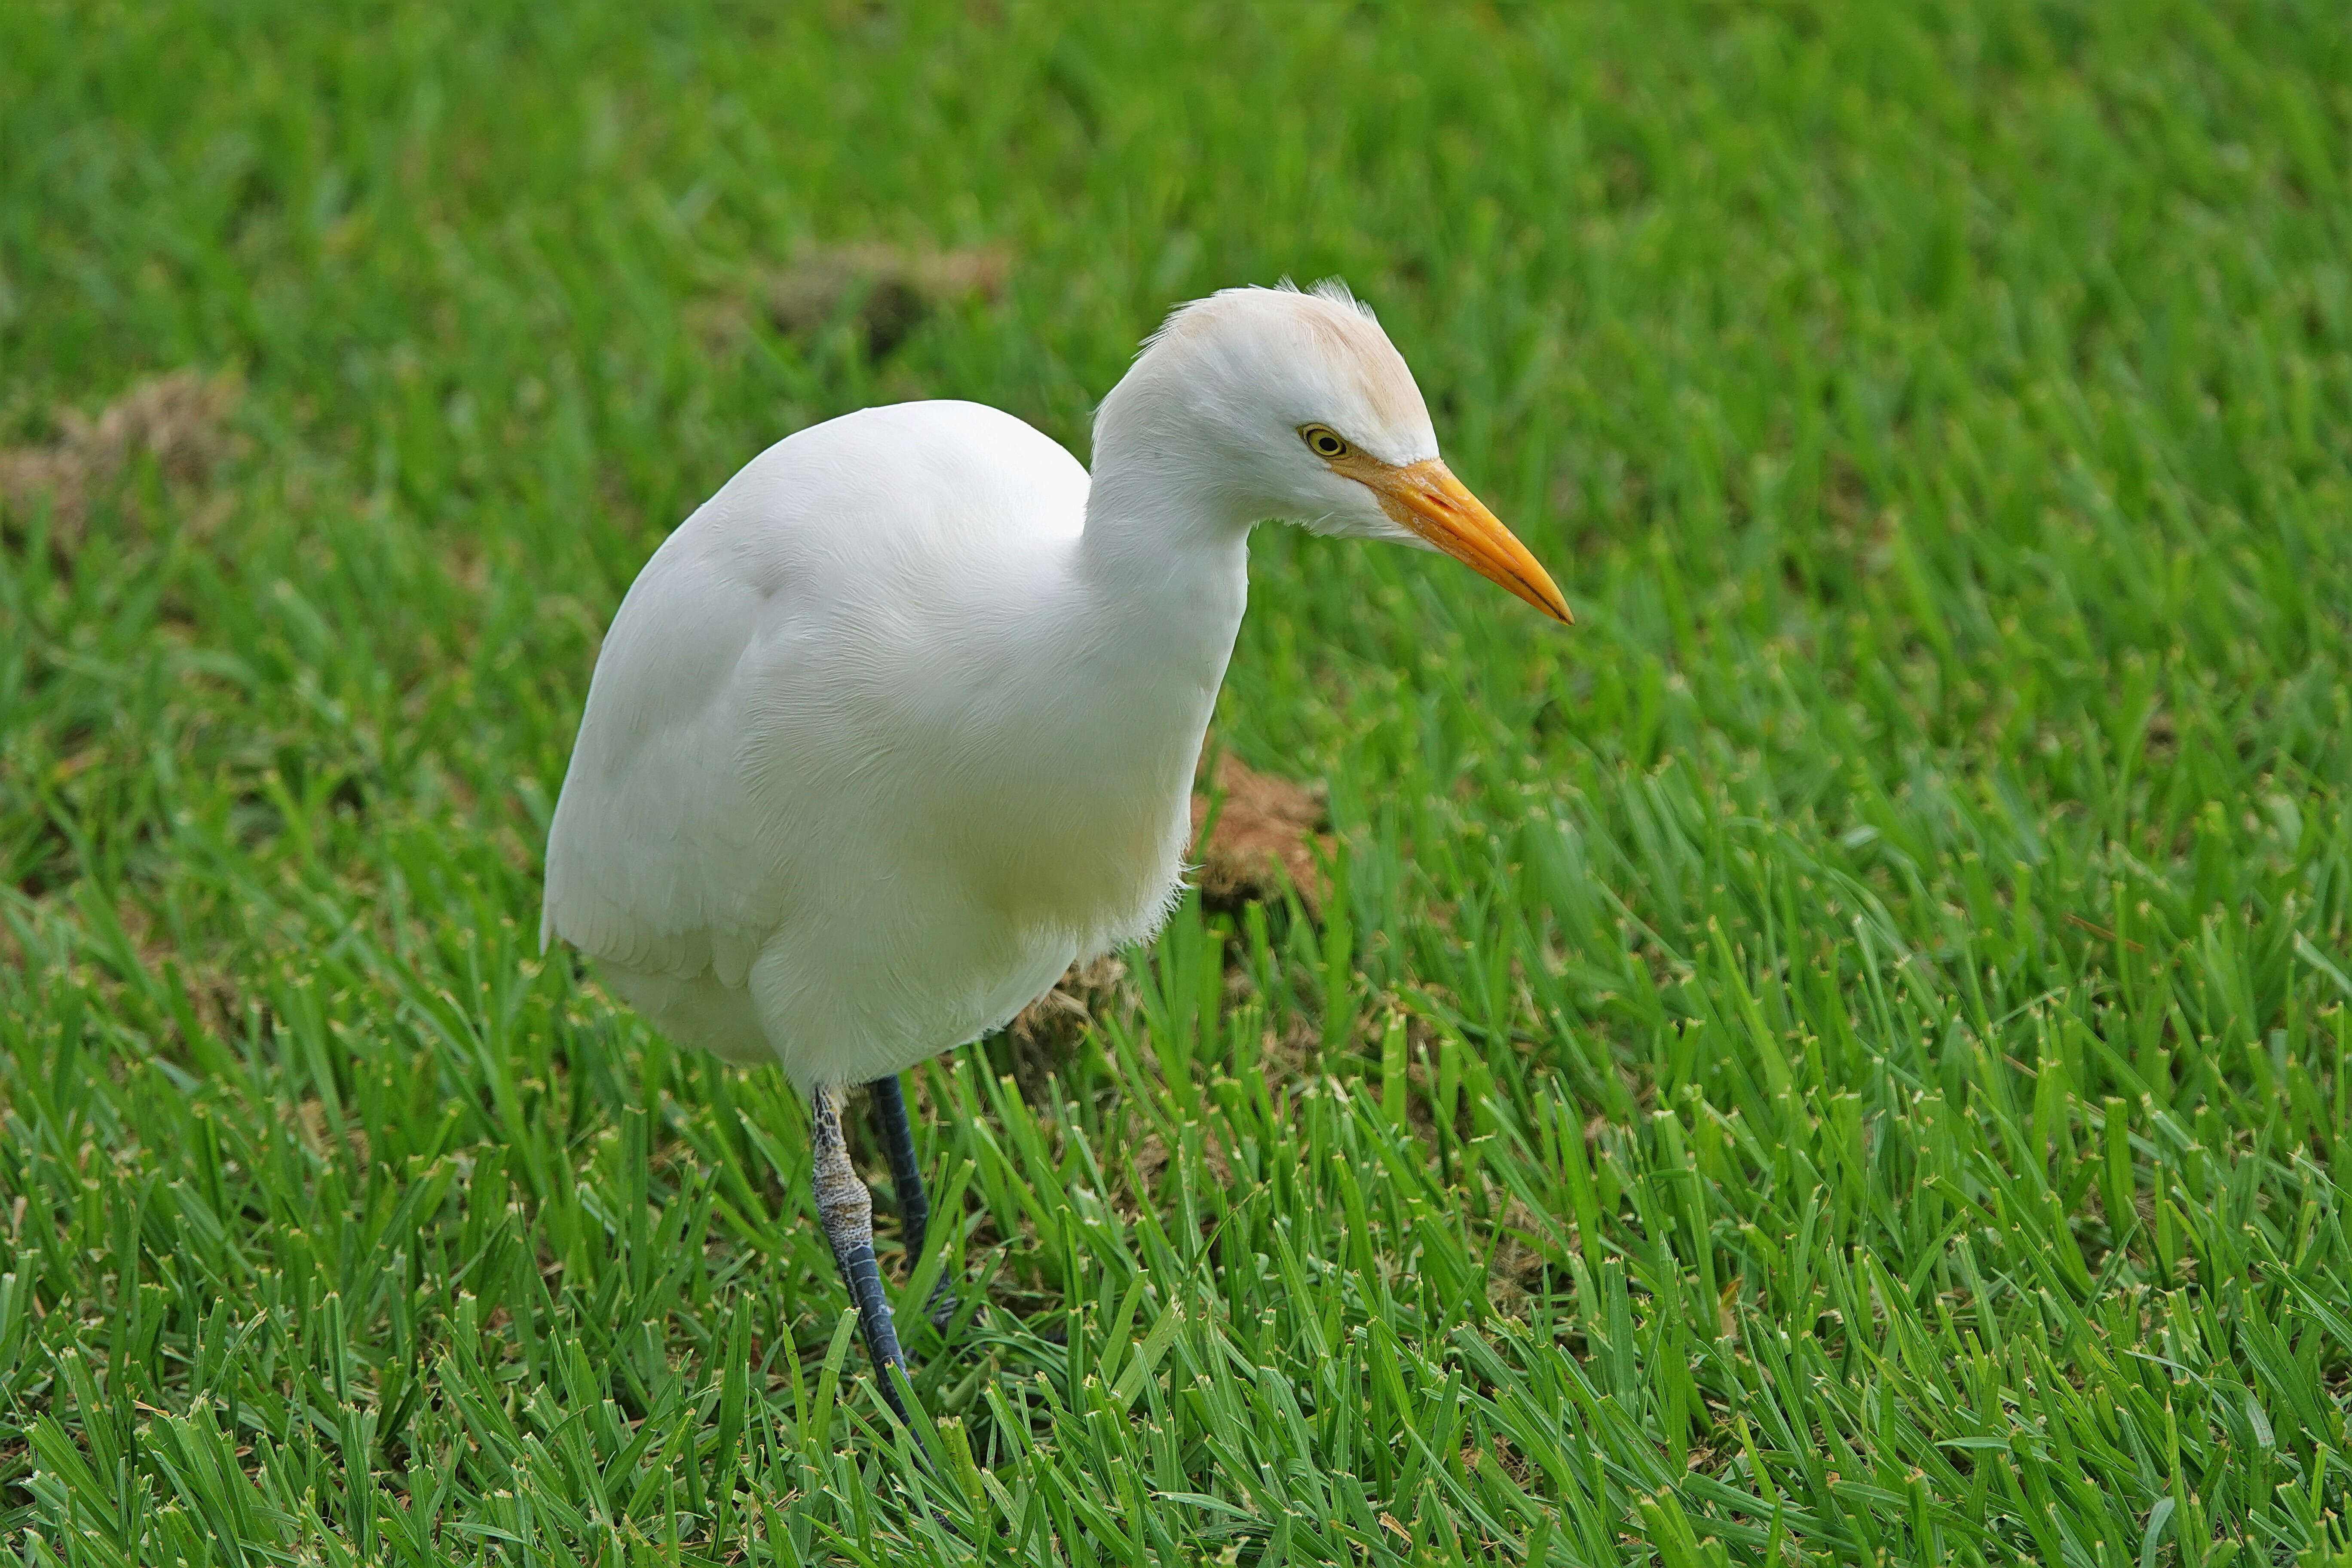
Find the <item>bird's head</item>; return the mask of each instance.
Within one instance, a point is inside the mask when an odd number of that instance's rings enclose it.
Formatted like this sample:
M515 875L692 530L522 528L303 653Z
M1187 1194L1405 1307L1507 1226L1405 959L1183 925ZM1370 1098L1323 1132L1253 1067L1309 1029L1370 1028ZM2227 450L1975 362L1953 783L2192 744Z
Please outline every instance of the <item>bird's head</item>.
M1406 543L1450 554L1557 620L1572 618L1546 569L1443 463L1424 401L1404 361L1369 310L1333 279L1305 292L1290 287L1230 289L1178 309L1146 345L1135 367L1105 401L1096 421L1097 452L1111 439L1160 480L1213 489L1222 509L1244 521L1282 517L1320 533Z

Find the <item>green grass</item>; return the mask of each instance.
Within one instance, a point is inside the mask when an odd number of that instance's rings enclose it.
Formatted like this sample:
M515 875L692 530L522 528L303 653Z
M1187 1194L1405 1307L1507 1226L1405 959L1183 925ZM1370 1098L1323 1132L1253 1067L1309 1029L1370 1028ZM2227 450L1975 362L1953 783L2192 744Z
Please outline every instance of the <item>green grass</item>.
M2345 1552L2352 1386L2352 22L2328 3L1406 10L801 6L28 3L0 6L0 444L34 447L142 378L185 365L241 376L237 451L196 483L135 463L76 527L19 504L0 531L0 1524L24 1563L1046 1562L2274 1564ZM896 1430L874 1392L806 1198L803 1112L781 1079L680 1055L535 943L539 848L604 621L659 536L760 447L814 418L907 395L995 402L1083 451L1087 411L1171 300L1278 274L1348 276L1415 363L1454 467L1552 565L1580 620L1562 633L1447 562L1265 531L1216 734L1254 766L1327 780L1345 849L1330 920L1185 911L1025 1104L999 1041L926 1068L924 1152L950 1215L912 1288L945 1269L970 1308L948 1342L912 1327L922 1430ZM888 353L706 323L802 241L1004 246L1007 292L937 314Z

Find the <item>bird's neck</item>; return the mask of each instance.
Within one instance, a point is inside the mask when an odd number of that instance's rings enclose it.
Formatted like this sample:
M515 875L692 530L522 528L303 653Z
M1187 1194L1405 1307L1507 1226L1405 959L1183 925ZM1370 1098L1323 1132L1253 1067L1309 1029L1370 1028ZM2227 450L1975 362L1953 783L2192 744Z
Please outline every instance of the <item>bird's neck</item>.
M1166 660L1169 677L1205 679L1213 695L1233 646L1246 600L1246 540L1253 520L1215 490L1148 462L1124 461L1119 452L1098 452L1077 557L1077 582L1096 609L1109 617L1116 637L1147 657Z
M1093 767L1135 768L1157 788L1186 788L1236 638L1247 595L1247 519L1237 519L1200 487L1145 465L1129 465L1098 446L1083 531L1067 584L1079 603L1059 634L1069 640L1055 659L1074 685L1069 704L1085 711Z

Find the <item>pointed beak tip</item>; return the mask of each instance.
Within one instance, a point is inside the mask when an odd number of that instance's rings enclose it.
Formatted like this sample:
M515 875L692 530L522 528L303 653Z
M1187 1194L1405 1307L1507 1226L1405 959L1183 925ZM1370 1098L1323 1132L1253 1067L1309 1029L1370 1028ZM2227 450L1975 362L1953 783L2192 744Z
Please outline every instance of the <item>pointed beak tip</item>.
M1361 476L1377 493L1387 514L1435 548L1458 560L1560 624L1573 626L1575 618L1553 580L1529 551L1452 473L1441 460L1433 458L1398 469L1384 469Z

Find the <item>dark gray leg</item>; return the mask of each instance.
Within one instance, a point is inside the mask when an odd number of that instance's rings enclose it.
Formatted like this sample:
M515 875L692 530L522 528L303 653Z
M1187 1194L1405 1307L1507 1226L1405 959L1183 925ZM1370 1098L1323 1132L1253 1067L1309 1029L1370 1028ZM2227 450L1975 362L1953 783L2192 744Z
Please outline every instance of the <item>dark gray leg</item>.
M928 1229L929 1211L899 1079L896 1075L872 1080L867 1087L876 1125L890 1168L895 1204L900 1220L903 1244L910 1270L920 1258ZM943 1278L936 1283L924 1310L934 1327L944 1330L957 1304Z
M910 1267L920 1257L928 1227L929 1206L898 1077L892 1076L876 1079L866 1086L875 1120L889 1165L895 1202L900 1222L905 1250Z
M857 1176L846 1152L841 1124L839 1091L820 1086L812 1091L814 1172L813 1185L819 1215L839 1269L858 1312L860 1326L885 1398L903 1423L910 1418L888 1369L906 1366L878 1272L872 1242L870 1194Z

